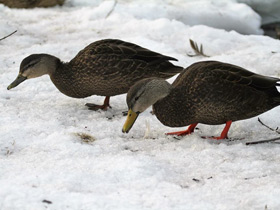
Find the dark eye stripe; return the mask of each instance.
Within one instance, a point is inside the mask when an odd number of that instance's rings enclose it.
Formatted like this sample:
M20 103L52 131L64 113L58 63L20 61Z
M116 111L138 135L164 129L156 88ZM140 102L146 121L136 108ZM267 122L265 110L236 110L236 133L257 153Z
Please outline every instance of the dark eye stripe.
M144 90L143 92L136 97L135 96L135 101L137 101L138 100L140 96L144 94Z
M34 62L36 63L32 63L23 68L23 72L24 71L33 66L38 62Z

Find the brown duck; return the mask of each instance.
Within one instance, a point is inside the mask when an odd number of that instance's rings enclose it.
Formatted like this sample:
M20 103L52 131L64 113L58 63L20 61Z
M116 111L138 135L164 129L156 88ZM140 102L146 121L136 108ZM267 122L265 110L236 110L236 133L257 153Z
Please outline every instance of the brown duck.
M213 125L227 124L219 137L211 137L215 139L224 139L228 137L227 134L231 124L234 121L242 120L254 117L275 107L280 105L280 94L277 90L278 83L280 79L276 78L259 75L237 66L216 61L206 61L193 64L184 70L171 85L163 79L146 79L138 82L128 91L127 100L129 111L126 122L123 127L122 131L128 133L136 119L138 115L153 104L153 111L157 118L165 125L171 127L180 127L190 125L187 130L167 134L186 135L192 133L198 123Z
M27 57L21 62L19 74L15 81L8 86L8 90L15 87L26 79L33 78L48 74L50 78L59 91L68 96L76 98L84 98L93 95L98 95L105 96L104 105L86 104L90 109L94 110L101 109L106 110L109 106L109 97L126 93L133 84L142 79L146 78L155 77L167 79L182 71L184 68L173 65L169 60L177 61L173 57L165 56L141 47L135 44L115 39L106 39L92 43L82 50L69 62L65 63L61 62L59 58L48 54L33 54Z

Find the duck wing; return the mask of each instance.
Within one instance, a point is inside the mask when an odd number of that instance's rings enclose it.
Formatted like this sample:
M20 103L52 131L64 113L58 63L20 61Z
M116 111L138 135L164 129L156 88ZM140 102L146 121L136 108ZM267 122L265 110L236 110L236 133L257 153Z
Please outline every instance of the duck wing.
M226 81L235 85L243 85L252 87L257 90L264 91L270 89L274 89L278 92L275 87L280 85L279 83L280 79L278 78L260 75L247 70L241 67L234 65L217 61L200 61L202 62L197 62L191 65L182 72L176 79L172 85L176 87L179 86L184 86L195 82L197 84L201 85L205 82L209 80L222 81Z
M107 39L103 40L97 41L89 45L77 54L77 56L70 61L70 65L80 65L83 63L96 65L100 66L104 65L108 66L109 65L116 67L122 62L128 63L132 65L138 64L144 67L152 68L153 66L162 65L167 68L163 68L162 73L173 75L182 71L183 70L181 67L175 66L169 62L170 60L177 61L177 59L154 52L148 49L142 47L135 44L116 39Z
M213 72L217 78L227 80L234 83L243 85L247 85L256 88L254 89L263 90L273 88L280 85L277 83L280 79L279 78L269 77L254 73L245 69L241 67L230 64L220 62L212 61L211 61L207 64L210 64L205 68L211 68Z
M78 53L66 66L70 67L60 74L66 75L67 78L71 78L71 81L76 80L82 88L86 88L89 93L93 92L98 95L111 96L126 93L133 84L141 79L153 77L167 79L182 71L183 68L172 64L169 60L177 60L169 56L165 56L141 47L132 43L114 39L108 39L95 42L89 45Z
M93 49L91 49L94 54L109 54L122 55L128 58L132 59L141 60L146 62L150 65L155 64L161 62L165 60L170 60L177 61L177 59L172 57L166 56L159 53L154 52L148 49L142 47L138 45L120 40L116 39L107 39L105 40L101 40L93 43L91 47Z

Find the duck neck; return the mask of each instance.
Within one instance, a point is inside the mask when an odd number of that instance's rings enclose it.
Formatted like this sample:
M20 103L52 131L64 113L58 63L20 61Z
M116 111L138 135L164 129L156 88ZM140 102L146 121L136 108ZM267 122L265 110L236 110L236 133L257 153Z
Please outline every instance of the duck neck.
M170 93L172 89L172 86L166 81L162 79L153 79L155 80L150 80L152 81L148 83L145 89L146 89L145 94L146 94L145 99L146 97L146 106L148 105L152 105L162 100L167 97Z
M157 101L159 101L167 97L170 93L172 89L172 85L166 81L164 80L162 80L162 84L158 87L161 88L157 90L157 94L158 96Z
M60 60L60 59L52 55L46 54L42 59L42 61L43 65L41 66L42 72L43 74L47 74L51 76L58 70L56 69L62 68L63 64Z

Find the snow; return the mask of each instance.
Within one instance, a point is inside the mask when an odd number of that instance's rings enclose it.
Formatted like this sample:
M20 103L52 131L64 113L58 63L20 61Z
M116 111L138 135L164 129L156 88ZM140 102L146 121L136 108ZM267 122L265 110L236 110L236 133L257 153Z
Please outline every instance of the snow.
M137 18L142 18L155 19L163 17L170 19L174 19L182 22L187 25L193 26L199 24L207 25L212 27L224 29L229 30L235 30L241 33L246 34L260 34L263 32L259 29L260 25L260 19L259 15L254 12L251 8L244 4L239 4L228 1L182 1L178 2L179 6L177 5L168 5L168 7L164 4L159 4L153 1L149 3L147 2L141 5L137 2L129 4L128 7L116 6L116 10L127 15L132 15Z
M151 1L118 1L114 11L107 17L115 1L70 0L62 7L31 9L10 9L0 4L0 38L15 30L19 30L16 34L0 42L0 137L0 210L71 209L75 210L108 209L193 209L280 209L280 175L280 147L275 143L246 146L244 142L273 138L279 135L261 125L256 118L234 122L228 135L235 141L224 140L218 141L202 139L201 136L219 135L224 125L212 126L199 124L194 134L179 139L164 135L165 132L177 131L185 128L170 128L163 125L150 113L151 107L139 117L128 135L120 132L125 119L121 113L127 109L124 95L112 97L111 104L113 108L106 112L95 112L87 110L84 104L88 102L102 103L105 97L95 96L84 99L69 98L58 91L47 76L26 81L8 92L6 87L15 79L22 59L32 53L50 53L66 61L74 57L77 52L93 41L106 38L118 38L135 43L164 54L178 58L179 62L175 63L186 67L195 62L203 60L217 60L232 63L261 74L280 77L280 41L260 35L260 17L247 6L233 1L180 1L155 0ZM278 107L259 116L263 122L274 128L279 126L278 116L280 109ZM192 52L189 43L190 38L203 45L205 54L212 57L188 57ZM82 134L91 136L90 140L84 140ZM219 10L223 12L222 18L218 16Z

